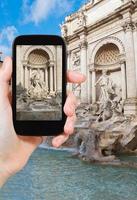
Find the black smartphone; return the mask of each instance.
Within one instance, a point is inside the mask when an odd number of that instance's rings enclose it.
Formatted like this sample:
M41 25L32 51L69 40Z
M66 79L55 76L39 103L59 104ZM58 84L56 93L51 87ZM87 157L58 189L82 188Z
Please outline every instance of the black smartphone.
M12 85L13 97L12 101L13 117L13 121L15 130L18 135L31 136L52 136L57 135L63 132L64 126L66 120L66 116L63 110L66 98L66 48L64 40L60 36L48 35L21 35L14 39L13 46L13 66Z

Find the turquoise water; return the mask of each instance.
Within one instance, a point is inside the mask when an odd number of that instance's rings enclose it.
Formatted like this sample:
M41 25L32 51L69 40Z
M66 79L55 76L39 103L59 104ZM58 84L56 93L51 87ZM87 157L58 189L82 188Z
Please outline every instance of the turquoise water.
M10 179L0 192L0 200L101 200L137 200L137 169L120 168L108 166L99 166L86 164L77 159L71 158L71 153L60 151L48 150L42 149L38 149L33 155L30 160L27 166L19 173L15 176ZM130 159L137 161L137 157L130 157Z

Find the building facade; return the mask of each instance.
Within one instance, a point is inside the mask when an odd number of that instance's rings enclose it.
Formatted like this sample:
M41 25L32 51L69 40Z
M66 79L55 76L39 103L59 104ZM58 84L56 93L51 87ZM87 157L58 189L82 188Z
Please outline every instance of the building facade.
M137 1L129 0L93 0L95 1L90 1L84 5L75 13L65 18L65 22L61 26L62 35L65 39L67 45L68 61L68 67L73 70L83 72L87 77L87 81L77 87L76 95L79 95L82 103L92 104L100 101L101 96L105 97L106 87L110 89L115 88L115 92L119 93L124 103L124 110L125 114L137 114ZM114 93L110 91L106 93Z

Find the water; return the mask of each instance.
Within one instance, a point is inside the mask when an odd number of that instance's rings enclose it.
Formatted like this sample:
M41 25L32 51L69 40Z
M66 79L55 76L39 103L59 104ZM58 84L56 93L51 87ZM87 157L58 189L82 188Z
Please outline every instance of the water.
M19 173L10 179L8 183L5 185L0 193L0 200L101 200L137 200L137 170L135 169L122 168L107 166L101 166L91 165L84 163L77 159L72 158L70 152L50 150L38 149L33 155L30 160L27 166ZM133 157L128 158L132 160L137 161L137 157L133 156Z

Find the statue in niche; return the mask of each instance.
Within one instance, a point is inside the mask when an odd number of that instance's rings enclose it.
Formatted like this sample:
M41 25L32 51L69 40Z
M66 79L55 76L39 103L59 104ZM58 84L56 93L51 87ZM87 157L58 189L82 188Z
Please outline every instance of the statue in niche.
M81 27L85 27L86 25L86 15L85 15L83 10L80 10L78 14L78 26Z
M101 93L99 99L100 102L104 102L103 101L105 102L110 99L111 96L114 95L115 92L113 88L113 84L111 80L107 74L107 70L103 70L102 76L101 76L95 84L95 86L99 85L101 89Z
M99 106L98 112L96 113L98 116L97 120L95 121L104 121L109 119L112 117L120 116L123 112L122 94L122 89L115 84L114 85L112 81L110 78L107 74L107 70L103 70L102 76L101 76L95 84L95 86L99 85L101 90L101 94L100 95L98 104Z
M28 90L28 94L30 97L31 98L37 100L41 100L47 98L49 90L48 92L48 90L47 85L46 87L45 82L42 81L41 76L39 71L35 71L32 75L30 79L30 86Z
M73 66L74 67L76 67L80 65L80 59L79 52L74 52L72 60Z

